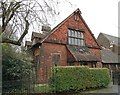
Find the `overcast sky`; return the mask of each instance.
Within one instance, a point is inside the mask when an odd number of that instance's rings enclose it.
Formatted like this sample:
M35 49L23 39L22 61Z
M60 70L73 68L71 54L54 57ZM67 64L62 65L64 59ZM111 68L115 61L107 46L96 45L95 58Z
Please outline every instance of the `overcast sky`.
M100 32L108 34L115 36L118 36L118 4L119 0L66 0L69 1L74 5L72 6L69 4L64 4L66 3L61 4L60 9L60 19L57 21L59 22L66 18L69 15L78 8L81 10L82 14L82 16L91 30L92 32L95 36L97 38Z

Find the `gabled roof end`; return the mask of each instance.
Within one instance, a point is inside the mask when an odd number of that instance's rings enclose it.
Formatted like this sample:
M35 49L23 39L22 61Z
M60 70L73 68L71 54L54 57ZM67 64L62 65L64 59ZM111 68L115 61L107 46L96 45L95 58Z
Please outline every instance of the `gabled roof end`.
M78 7L74 12L74 13L78 13L82 14L82 13Z

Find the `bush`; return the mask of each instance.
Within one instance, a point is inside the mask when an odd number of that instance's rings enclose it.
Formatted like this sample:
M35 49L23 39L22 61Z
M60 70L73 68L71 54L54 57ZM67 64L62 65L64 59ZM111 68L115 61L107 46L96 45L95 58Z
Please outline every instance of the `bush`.
M52 70L52 75L50 79L50 84L49 84L52 91L59 92L73 90L75 91L80 90L85 90L87 88L105 87L106 86L109 84L110 80L109 72L107 68L95 68L89 69L88 67L80 66L60 66L56 67L53 67Z
M12 46L8 44L2 44L2 91L3 93L10 92L18 92L27 91L31 91L33 84L34 81L33 80L34 76L33 78L33 66L31 62L29 61L31 61L29 56L21 51L19 51L17 52L15 48Z

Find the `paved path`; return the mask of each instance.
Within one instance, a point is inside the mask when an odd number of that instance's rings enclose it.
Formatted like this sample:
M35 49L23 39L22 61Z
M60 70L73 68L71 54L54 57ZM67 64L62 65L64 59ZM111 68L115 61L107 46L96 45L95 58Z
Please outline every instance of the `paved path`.
M88 91L84 93L119 93L119 95L120 95L120 84L119 86L117 85L113 85L112 81L108 86L107 88L104 88L96 90Z

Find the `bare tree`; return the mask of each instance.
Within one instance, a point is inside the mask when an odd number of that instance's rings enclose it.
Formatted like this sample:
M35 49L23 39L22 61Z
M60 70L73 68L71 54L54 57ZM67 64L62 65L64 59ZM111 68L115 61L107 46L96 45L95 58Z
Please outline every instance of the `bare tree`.
M0 20L2 20L0 35L0 37L2 37L2 41L1 39L0 43L8 43L16 45L21 45L21 43L26 34L28 33L29 27L33 27L34 28L39 27L42 25L40 24L45 24L49 25L48 19L49 20L51 18L55 18L59 13L57 6L59 3L59 1L57 0L1 0L0 3L1 3L0 10ZM19 35L18 38L14 39L13 40L13 35L15 35L15 34ZM2 36L4 35L5 35L7 34L7 36ZM10 33L7 33L8 31Z

